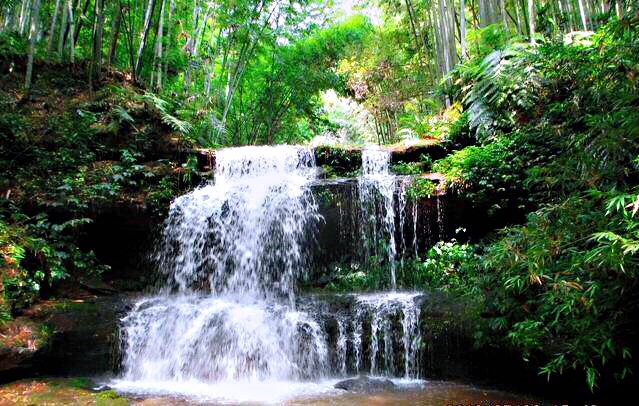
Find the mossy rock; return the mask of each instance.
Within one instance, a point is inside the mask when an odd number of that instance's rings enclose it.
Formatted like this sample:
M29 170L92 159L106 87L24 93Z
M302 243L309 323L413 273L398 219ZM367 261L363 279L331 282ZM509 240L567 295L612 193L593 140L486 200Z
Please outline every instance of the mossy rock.
M112 390L106 390L108 391L99 392L96 396L96 406L123 406L129 404L128 400L122 397L116 392Z

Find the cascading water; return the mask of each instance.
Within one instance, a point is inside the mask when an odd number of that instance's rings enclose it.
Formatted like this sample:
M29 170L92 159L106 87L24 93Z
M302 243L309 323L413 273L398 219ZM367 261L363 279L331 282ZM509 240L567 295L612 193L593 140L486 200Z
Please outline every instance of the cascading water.
M421 339L421 335L419 326L420 308L418 299L420 295L416 293L383 293L357 296L356 301L357 310L355 323L360 327L368 320L370 324L370 344L368 362L371 374L384 374L393 375L395 371L401 371L406 378L417 377L419 373L419 365L418 346ZM362 354L364 350L360 339L353 343L358 354ZM395 355L403 357L403 364L399 368L396 364ZM397 319L401 320L400 325L395 324ZM401 343L396 341L397 337L401 337ZM399 330L401 334L393 334ZM379 344L384 346L382 351ZM378 340L381 335L382 341Z
M181 292L208 289L212 292L223 294L249 294L265 298L287 295L292 302L297 274L304 268L304 245L309 228L318 220L317 207L308 186L315 175L314 157L311 150L298 146L232 148L216 151L215 182L207 185L179 198L172 204L159 251L159 264L171 282Z
M310 187L317 174L312 151L301 146L231 148L217 151L214 181L175 200L171 207L156 258L167 282L157 295L140 299L122 321L123 373L112 385L118 390L146 393L206 393L209 397L264 402L269 398L241 398L249 387L260 396L280 389L289 392L303 383L305 389L313 381L359 373L415 378L419 376L420 306L417 294L396 292L370 295L345 295L346 304L336 311L320 299L298 298L295 294L296 284L305 267L315 228L321 218ZM358 188L364 229L374 240L367 255L382 257L391 265L391 286L395 288L396 216L394 208L395 178L388 170L390 160L388 152L377 150L363 153L363 173Z
M395 176L389 172L390 162L390 152L382 149L363 149L362 154L362 175L358 180L362 218L361 222L363 243L366 249L367 257L373 256L379 260L386 260L390 270L390 284L392 289L396 289L396 266L395 262L397 251L395 236L395 212L394 208Z
M216 155L215 181L179 198L172 204L158 255L160 268L167 276L169 283L160 296L140 300L122 322L124 353L124 380L141 383L150 382L199 380L209 382L248 380L282 380L315 378L327 373L327 354L322 329L308 314L296 311L293 305L295 282L304 265L306 235L320 216L307 184L316 174L311 150L299 147L250 147L220 150Z

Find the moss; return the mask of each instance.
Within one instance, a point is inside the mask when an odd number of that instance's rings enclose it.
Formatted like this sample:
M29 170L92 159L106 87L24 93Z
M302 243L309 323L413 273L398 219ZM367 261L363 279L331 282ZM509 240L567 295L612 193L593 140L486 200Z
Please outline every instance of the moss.
M419 178L420 179L415 179L413 183L409 186L406 192L409 199L414 200L418 200L436 195L437 191L437 187L436 183L429 179Z
M392 165L390 169L392 173L399 175L414 175L422 173L424 168L424 163L420 162L399 162Z
M116 392L112 390L109 390L98 393L96 396L96 406L116 406L127 405L130 403L126 399L122 397Z
M83 378L75 378L71 379L61 378L45 378L43 379L31 379L12 382L5 385L0 385L0 403L5 404L34 405L57 405L61 404L68 405L96 405L96 394L88 389L82 386L89 381ZM122 399L124 402L117 403L109 400L100 404L107 405L126 405L126 400Z
M98 306L95 302L80 300L63 300L54 304L54 309L67 312L72 312L84 314L94 314L98 310Z
M74 388L81 389L90 389L93 387L94 383L90 379L83 377L77 377L75 378L71 378L66 382L67 386Z

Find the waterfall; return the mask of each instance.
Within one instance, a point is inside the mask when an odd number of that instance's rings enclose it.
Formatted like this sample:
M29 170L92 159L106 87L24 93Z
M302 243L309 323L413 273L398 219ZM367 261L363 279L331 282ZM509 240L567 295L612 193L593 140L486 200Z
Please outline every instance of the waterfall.
M394 200L396 177L389 172L390 162L390 152L382 149L363 149L362 154L362 175L358 180L362 218L361 222L363 243L365 248L366 257L372 256L379 260L385 260L390 270L390 285L392 289L396 289L396 266L395 261L397 255Z
M303 268L305 258L303 246L308 229L318 219L317 208L308 185L315 175L314 159L310 148L279 146L275 147L248 147L223 149L216 152L215 181L175 200L170 209L158 255L160 268L168 277L173 286L182 292L195 291L204 288L216 293L227 294L249 294L264 297L276 295L286 296L292 301L296 277Z
M160 296L140 300L122 322L124 342L124 374L126 379L148 381L182 381L192 379L208 381L271 379L308 379L326 374L328 356L322 329L309 315L294 309L295 281L305 265L305 236L319 218L316 205L308 185L315 175L314 159L311 150L301 147L280 146L235 148L216 151L215 181L177 199L172 204L158 252L159 269L167 275L168 284Z
M355 295L334 295L339 306L321 297L295 295L297 283L306 268L316 229L322 218L310 189L317 175L312 151L303 147L280 146L228 148L217 151L213 181L173 201L154 257L166 283L156 294L139 299L121 322L122 376L109 385L123 391L173 393L192 389L216 393L221 397L234 399L258 385L267 392L277 389L285 391L301 382L317 381L362 372L385 376L419 377L421 294L397 292ZM395 287L396 235L396 177L389 173L390 155L386 150L365 150L363 156L363 175L358 179L359 213L368 243L365 255L374 255L388 263L391 269L391 287ZM407 217L405 190L400 192L400 227L403 234ZM401 251L407 251L407 244L402 240Z
M385 374L392 374L395 369L395 354L400 354L404 361L402 374L408 378L418 377L419 366L418 345L421 340L421 331L419 327L420 307L417 299L420 295L416 293L383 293L377 294L361 295L357 297L356 305L360 310L357 314L358 323L362 325L365 320L369 320L371 328L371 341L369 355L370 373L379 373L378 366L382 363L378 361L383 358L385 366ZM394 332L398 326L393 322L397 319L401 319L401 345L395 342ZM379 332L383 334L384 353L380 351Z

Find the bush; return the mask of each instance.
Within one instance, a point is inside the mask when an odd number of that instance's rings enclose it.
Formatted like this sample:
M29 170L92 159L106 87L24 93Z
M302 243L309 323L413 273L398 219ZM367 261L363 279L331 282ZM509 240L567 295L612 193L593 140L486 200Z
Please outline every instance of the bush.
M47 296L56 283L72 275L77 277L101 273L109 267L99 264L93 252L83 252L74 244L73 232L91 220L85 218L73 219L60 224L52 224L44 212L32 217L22 214L12 205L5 203L0 212L0 254L2 258L0 269L0 284L1 296L0 311L8 315L29 306L41 296Z

